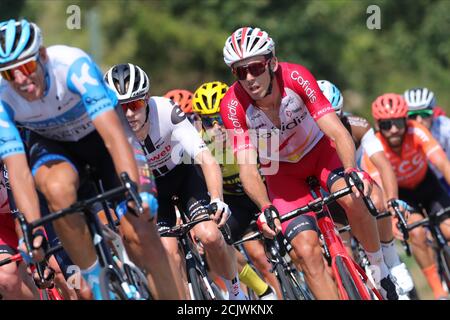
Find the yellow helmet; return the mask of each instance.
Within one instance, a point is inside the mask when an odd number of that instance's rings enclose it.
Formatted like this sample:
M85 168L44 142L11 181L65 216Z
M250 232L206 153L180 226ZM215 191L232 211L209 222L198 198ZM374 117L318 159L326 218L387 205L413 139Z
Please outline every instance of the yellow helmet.
M224 83L217 81L212 82L208 82L203 84L195 91L192 106L193 111L201 115L208 115L218 113L220 110L220 103L225 94L229 87Z

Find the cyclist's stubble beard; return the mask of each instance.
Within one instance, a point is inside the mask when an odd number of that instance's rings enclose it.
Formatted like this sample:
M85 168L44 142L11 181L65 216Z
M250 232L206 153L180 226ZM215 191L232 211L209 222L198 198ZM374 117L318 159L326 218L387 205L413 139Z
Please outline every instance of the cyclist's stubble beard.
M406 128L402 128L404 129L400 129L396 132L394 133L390 132L389 131L387 135L386 132L381 131L383 136L386 140L388 144L394 151L399 152L401 151L401 149L406 131Z

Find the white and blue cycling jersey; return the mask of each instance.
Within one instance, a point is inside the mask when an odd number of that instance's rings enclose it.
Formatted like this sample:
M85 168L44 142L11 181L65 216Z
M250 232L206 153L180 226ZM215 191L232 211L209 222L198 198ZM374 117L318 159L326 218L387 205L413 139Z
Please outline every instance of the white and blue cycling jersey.
M440 144L446 153L448 159L449 158L450 160L450 118L449 118L445 116L440 116L434 119L431 127L431 131L432 135Z
M48 139L60 141L78 141L95 130L92 121L105 111L113 110L118 101L116 95L105 83L101 72L93 60L82 49L60 45L56 45L47 48L48 60L45 66L46 91L41 99L30 102L21 97L10 85L6 80L0 78L0 157L3 159L10 155L24 152L24 147L16 125L24 127Z
M450 118L444 116L440 116L435 118L430 129L433 137L437 140L444 150L446 154L448 159L450 159ZM430 163L429 164L430 167L441 182L450 194L450 186L446 182L441 172Z

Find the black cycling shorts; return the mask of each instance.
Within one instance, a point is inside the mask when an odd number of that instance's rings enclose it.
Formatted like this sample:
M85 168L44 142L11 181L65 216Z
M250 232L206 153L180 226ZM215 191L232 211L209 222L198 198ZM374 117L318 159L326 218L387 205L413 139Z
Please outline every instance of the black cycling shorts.
M228 205L231 212L232 213L227 222L231 232L231 238L233 242L240 240L247 231L250 231L250 224L256 219L259 212L259 209L247 195L232 195L224 194L224 202Z
M440 183L438 179L429 167L424 179L418 186L412 189L399 188L399 198L405 201L415 209L417 213L422 213L421 207L425 209L429 215L432 215L444 208L450 207L450 197L446 190Z
M205 180L200 167L192 164L179 164L169 172L162 176L156 177L155 180L158 192L158 212L157 219L158 229L161 231L166 228L170 228L176 225L176 214L174 204L172 200L173 195L179 198L182 211L191 219L197 216L209 213L206 207L210 201Z
M78 191L78 198L82 199L96 195L90 183L86 183L88 179L86 168L89 164L93 174L93 179L100 179L105 190L109 190L121 185L120 181L117 176L113 161L101 137L96 130L85 137L76 142L51 140L32 132L29 135L27 142L30 166L33 176L35 175L39 167L53 161L65 161L69 163L79 175L80 183L80 187Z

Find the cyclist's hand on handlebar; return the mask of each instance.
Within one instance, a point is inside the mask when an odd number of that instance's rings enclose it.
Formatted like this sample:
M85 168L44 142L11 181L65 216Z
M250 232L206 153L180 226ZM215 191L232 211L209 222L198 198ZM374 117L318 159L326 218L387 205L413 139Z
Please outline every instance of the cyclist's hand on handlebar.
M258 229L262 232L264 237L271 239L272 239L282 230L281 225L281 223L279 219L279 215L278 210L272 205L267 206L262 208L262 213L258 216L257 223ZM270 228L267 221L266 216L267 213L270 217L272 217L275 227L275 229Z
M228 205L218 198L216 198L211 200L210 205L214 206L216 210L214 214L210 216L218 225L219 228L223 226L231 215L231 212Z
M405 220L406 222L409 218L410 214L413 209L410 205L408 205L405 201L397 199L389 199L387 203L388 208L393 217L394 216L396 215L394 208L394 206L398 207L400 212L402 213Z
M28 264L35 262L35 263L43 261L45 257L45 252L47 245L47 240L45 237L45 232L43 228L39 227L33 231L31 243L33 247L32 253L33 257L32 260L29 254L25 243L22 237L19 241L18 250L21 254L25 262Z
M392 220L392 228L393 234L396 239L400 241L404 241L403 233L398 229L397 225L398 221L398 218L396 217L395 216Z
M361 196L360 192L362 191L364 196L368 196L371 194L373 185L373 180L367 172L354 168L349 168L345 170L345 178L349 186L353 186L352 190L357 198Z

